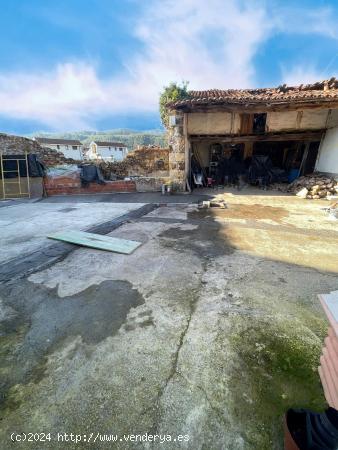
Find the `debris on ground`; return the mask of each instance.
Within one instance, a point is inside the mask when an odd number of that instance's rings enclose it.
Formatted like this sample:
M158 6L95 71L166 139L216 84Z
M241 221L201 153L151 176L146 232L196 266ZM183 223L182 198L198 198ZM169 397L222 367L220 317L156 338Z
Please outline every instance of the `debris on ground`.
M308 193L309 193L308 189L304 187L305 188L303 188L295 194L300 198L305 198L303 199L307 198Z
M334 202L327 208L323 208L328 214L330 219L333 220L338 220L338 202Z
M224 200L212 200L210 201L203 201L198 204L198 208L200 209L215 208L219 208L226 209L227 207L227 206Z
M338 196L338 182L334 178L321 175L316 175L312 174L312 175L303 176L297 179L287 187L287 192L291 192L294 193L301 198L314 199L331 199L332 196Z
M227 206L224 200L214 200L210 201L210 207L216 207L224 209L228 207Z

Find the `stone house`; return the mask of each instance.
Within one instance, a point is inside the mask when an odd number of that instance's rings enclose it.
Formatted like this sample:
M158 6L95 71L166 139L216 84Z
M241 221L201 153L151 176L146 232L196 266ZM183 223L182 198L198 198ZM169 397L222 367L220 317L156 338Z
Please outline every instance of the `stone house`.
M338 80L332 79L312 84L296 86L283 85L276 88L263 88L259 89L190 91L187 98L167 104L169 115L169 142L170 146L169 167L171 180L181 190L189 189L191 182L191 169L192 159L196 160L207 174L211 173L218 154L228 151L235 151L243 161L255 155L268 155L276 166L282 169L298 168L300 174L306 174L315 171L338 175Z
M62 139L39 137L34 138L41 146L45 148L49 148L57 151L63 154L65 158L70 158L76 160L83 160L83 147L82 143L78 140L66 139Z

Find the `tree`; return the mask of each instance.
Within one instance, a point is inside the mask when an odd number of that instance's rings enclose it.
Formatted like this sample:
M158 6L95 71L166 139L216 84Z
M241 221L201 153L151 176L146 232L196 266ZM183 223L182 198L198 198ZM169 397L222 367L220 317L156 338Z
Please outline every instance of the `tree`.
M168 128L169 122L169 118L168 111L166 105L167 103L177 101L188 97L188 91L187 89L189 82L183 81L181 85L175 82L171 82L168 86L164 87L159 99L159 110L162 123L166 129Z

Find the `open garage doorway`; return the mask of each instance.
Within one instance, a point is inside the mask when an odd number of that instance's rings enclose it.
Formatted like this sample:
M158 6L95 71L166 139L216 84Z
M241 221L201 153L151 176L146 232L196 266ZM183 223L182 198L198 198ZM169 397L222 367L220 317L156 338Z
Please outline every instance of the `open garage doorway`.
M264 188L277 183L289 183L300 176L312 173L315 167L320 141L308 142L292 140L286 141L277 141L261 140L249 142L225 142L220 140L208 139L191 140L191 160L189 181L192 188L201 187L231 186L240 188L247 184Z

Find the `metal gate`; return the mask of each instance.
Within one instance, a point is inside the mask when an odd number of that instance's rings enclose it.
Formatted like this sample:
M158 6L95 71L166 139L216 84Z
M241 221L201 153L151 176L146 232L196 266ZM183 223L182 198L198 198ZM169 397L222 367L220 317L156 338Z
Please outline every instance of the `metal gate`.
M0 152L0 170L2 189L2 198L7 199L25 197L30 197L30 187L29 170L27 154L21 155L4 155Z

